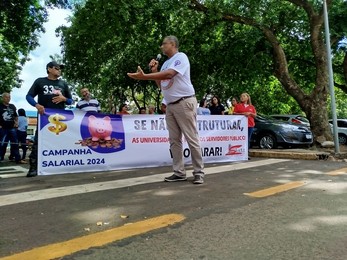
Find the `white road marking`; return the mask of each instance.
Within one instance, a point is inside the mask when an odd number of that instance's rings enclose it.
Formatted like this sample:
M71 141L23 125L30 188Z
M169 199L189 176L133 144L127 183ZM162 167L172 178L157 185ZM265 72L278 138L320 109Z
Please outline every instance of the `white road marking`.
M12 205L13 204L28 202L61 197L92 192L116 189L150 183L163 182L163 178L173 173L171 172L167 172L165 173L140 177L96 183L62 187L56 188L45 189L0 196L0 206ZM238 163L232 163L229 165L225 165L205 168L205 173L206 175L224 172L228 171L232 171L262 166L289 161L289 159L268 159L266 160L255 161L249 162L249 161Z
M24 167L20 166L3 166L1 167L0 168L0 179L3 178L24 177L25 176L26 176L28 169Z
M25 177L27 174L28 169L25 169L27 170L23 173L17 173L5 174L1 174L0 179L3 178L14 178L21 177Z

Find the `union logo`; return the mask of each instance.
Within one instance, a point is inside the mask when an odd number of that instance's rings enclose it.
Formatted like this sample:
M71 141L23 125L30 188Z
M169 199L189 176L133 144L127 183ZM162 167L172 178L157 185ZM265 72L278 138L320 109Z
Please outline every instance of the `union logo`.
M181 64L180 60L176 60L174 64L174 66L177 66Z
M242 149L242 145L233 145L233 146L229 144L228 151L225 155L235 155L242 154L244 151L244 149Z

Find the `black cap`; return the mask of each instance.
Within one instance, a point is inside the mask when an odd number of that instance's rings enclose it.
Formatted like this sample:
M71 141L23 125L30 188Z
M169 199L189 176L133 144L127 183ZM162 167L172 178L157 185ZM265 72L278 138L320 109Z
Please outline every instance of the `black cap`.
M54 67L58 67L62 69L64 68L64 65L63 64L59 64L55 61L53 61L49 62L46 66L46 69Z

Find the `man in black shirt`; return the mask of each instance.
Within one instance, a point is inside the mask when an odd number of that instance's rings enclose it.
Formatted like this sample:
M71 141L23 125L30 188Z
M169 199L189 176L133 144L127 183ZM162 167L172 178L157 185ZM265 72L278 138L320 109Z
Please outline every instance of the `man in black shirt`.
M45 108L60 109L65 109L65 105L71 105L73 101L70 90L66 82L60 79L61 74L61 70L64 66L54 61L50 61L46 66L48 76L36 79L28 92L26 98L29 103L36 108L39 114L45 114ZM37 158L38 154L37 139L38 129L35 134L34 143L32 147L32 151L29 157L30 167L28 172L27 177L33 177L37 175ZM37 102L33 99L38 95L38 100Z
M0 138L1 142L0 157L1 162L4 159L9 141L11 142L11 152L15 159L16 164L21 162L20 157L18 145L17 131L18 123L18 117L16 107L12 104L10 104L11 96L9 93L2 93L2 102L0 105Z

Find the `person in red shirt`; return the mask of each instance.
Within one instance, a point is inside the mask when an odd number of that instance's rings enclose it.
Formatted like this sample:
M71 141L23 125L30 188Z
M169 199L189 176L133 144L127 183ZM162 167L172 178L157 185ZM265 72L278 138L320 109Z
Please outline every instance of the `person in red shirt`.
M247 93L242 93L240 97L240 103L235 106L233 114L245 115L248 119L248 150L250 146L250 142L253 131L255 124L254 118L256 117L256 110L254 106L252 105L250 95Z

